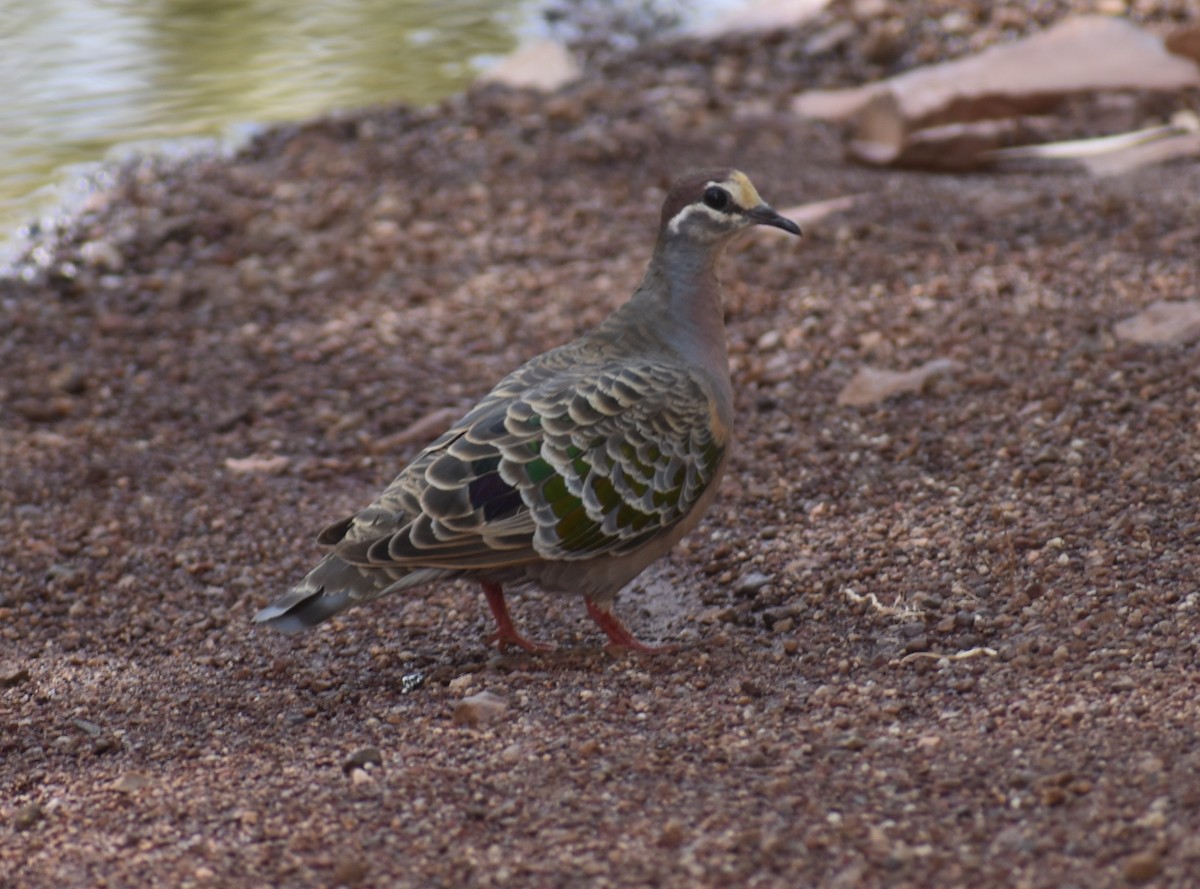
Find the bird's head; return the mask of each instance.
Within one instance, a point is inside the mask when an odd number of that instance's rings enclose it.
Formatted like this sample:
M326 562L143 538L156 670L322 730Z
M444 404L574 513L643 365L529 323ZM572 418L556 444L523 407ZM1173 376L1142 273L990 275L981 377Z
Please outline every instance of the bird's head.
M711 245L722 243L738 232L753 225L769 225L796 235L802 234L799 226L781 215L764 202L747 176L738 170L725 168L697 172L679 179L671 188L663 205L661 237L673 240L679 239Z

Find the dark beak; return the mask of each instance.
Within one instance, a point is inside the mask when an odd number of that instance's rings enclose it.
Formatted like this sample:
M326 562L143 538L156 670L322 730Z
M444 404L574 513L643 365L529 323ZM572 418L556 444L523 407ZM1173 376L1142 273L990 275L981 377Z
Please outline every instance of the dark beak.
M764 203L744 212L746 217L756 224L772 226L798 236L802 234L799 226L794 222L782 216L768 205Z

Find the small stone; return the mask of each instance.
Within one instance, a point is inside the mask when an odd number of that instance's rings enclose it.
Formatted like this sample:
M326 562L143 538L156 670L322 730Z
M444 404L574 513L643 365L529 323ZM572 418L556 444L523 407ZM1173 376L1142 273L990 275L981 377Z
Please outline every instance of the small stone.
M476 676L472 673L467 673L453 678L447 683L447 687L454 692L463 692L473 684L474 684Z
M1054 786L1044 788L1041 792L1041 800L1043 805L1047 807L1055 807L1061 805L1066 799L1066 793L1062 787Z
M866 407L901 394L921 392L934 378L959 372L965 369L961 363L950 359L933 359L917 368L906 371L893 371L864 366L859 368L855 375L842 389L837 397L837 404L854 407Z
M775 622L773 625L772 630L777 633L786 633L791 631L794 627L794 621L792 618L788 617Z
M277 475L286 470L290 463L290 458L282 455L273 455L269 456L252 456L241 458L226 458L224 465L231 473L239 475L261 474L270 475Z
M369 765L381 767L384 763L380 748L373 746L368 746L356 750L343 760L341 766L344 773L348 775L356 769L360 770Z
M1125 862L1123 872L1126 879L1132 883L1139 884L1149 881L1159 875L1162 870L1162 863L1160 854L1153 850L1147 850L1130 856Z
M402 694L409 694L422 686L425 680L425 675L421 672L416 672L407 674L402 677L400 690Z
M18 668L6 665L0 669L0 688L10 688L15 687L26 682L31 678L28 670L24 667Z
M332 884L336 886L351 886L360 884L366 878L366 868L360 859L345 859L337 865L331 877Z
M93 738L97 738L101 735L103 731L101 727L87 720L76 718L71 721L75 726L86 734Z
M483 691L463 699L456 705L452 718L453 724L463 726L478 726L495 721L502 717L508 708L508 704L505 699L488 691Z
M684 827L678 820L672 819L667 821L659 835L657 842L657 847L670 849L677 848L683 844L686 838L686 832Z
M598 741L594 739L588 739L580 744L578 748L578 754L582 757L591 758L601 753L602 748Z
M928 651L930 647L930 642L927 636L923 633L908 640L904 646L904 654L909 654Z
M748 679L742 681L740 688L742 693L752 698L759 698L765 695L765 691L762 686L752 680Z
M110 785L113 790L128 794L133 794L150 786L153 782L151 778L139 772L127 772L119 777Z
M123 747L123 742L120 736L110 733L105 733L93 741L92 746L92 752L97 755L116 752L120 751Z
M214 879L216 875L214 871L210 868L204 865L197 867L193 873L195 879L202 881L208 881Z
M553 92L579 77L581 69L566 46L547 39L539 39L523 45L508 56L501 60L481 77L482 82L503 84L518 89L530 89L545 92Z
M113 272L119 272L123 270L125 263L123 257L114 245L106 241L91 241L83 244L80 250L81 256L86 264Z
M13 820L13 826L16 831L25 831L30 829L42 818L43 810L40 804L36 802L32 802L20 808L16 813Z
M769 583L771 582L771 577L761 572L753 571L744 575L738 580L734 590L735 593L741 596L753 596Z

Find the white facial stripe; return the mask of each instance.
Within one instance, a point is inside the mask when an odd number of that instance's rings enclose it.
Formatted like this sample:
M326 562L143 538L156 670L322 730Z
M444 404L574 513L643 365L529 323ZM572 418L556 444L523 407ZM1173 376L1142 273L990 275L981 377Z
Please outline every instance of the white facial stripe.
M717 211L701 203L696 203L687 206L669 221L668 227L672 233L678 233L685 221L690 216L700 214L707 215L716 222L727 226L731 219L730 214Z
M714 210L702 202L690 204L674 216L668 223L668 229L676 235L687 219L694 214L705 214L721 227L728 229L732 226L737 228L748 223L736 210L747 210L760 205L762 200L750 180L739 171L734 171L728 180L720 181L713 180L706 183L706 187L716 186L726 191L730 196L735 209L725 212Z

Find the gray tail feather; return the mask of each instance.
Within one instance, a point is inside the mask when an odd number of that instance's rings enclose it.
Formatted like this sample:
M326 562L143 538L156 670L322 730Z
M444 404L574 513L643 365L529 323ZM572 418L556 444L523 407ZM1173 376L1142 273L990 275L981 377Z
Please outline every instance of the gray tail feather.
M379 568L361 568L331 554L321 561L298 585L258 612L253 619L253 623L261 623L288 634L295 634L319 624L342 611L392 592L425 583L450 572L433 569L418 569L398 579Z

